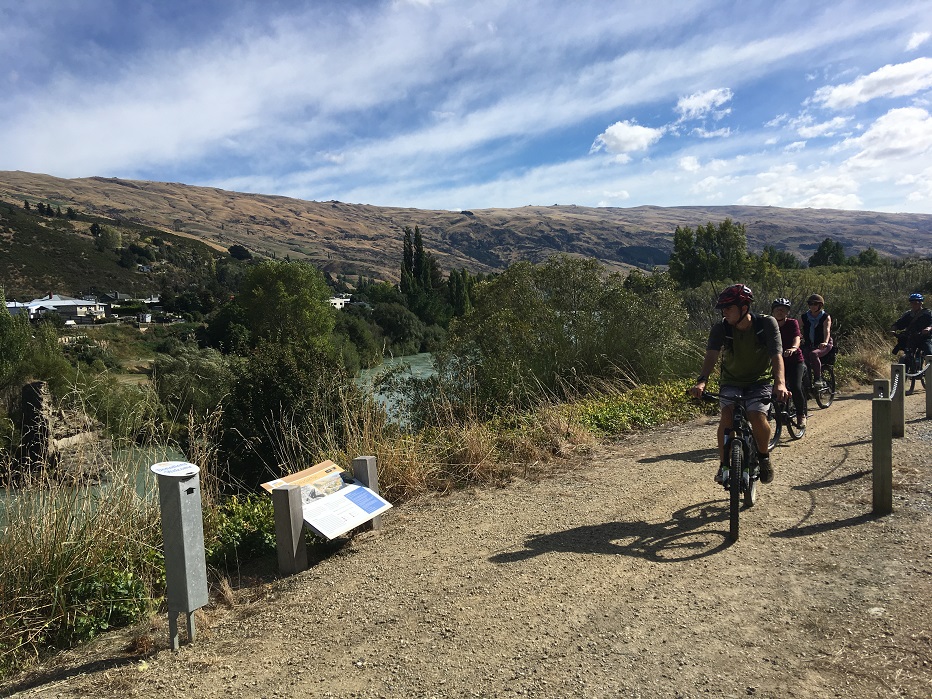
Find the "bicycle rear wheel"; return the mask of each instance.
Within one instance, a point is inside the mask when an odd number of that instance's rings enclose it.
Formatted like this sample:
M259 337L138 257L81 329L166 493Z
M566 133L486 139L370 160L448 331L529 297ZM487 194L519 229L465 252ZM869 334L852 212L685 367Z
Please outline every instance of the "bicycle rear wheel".
M744 462L744 457L740 440L733 438L730 445L729 466L730 522L730 528L729 537L732 542L737 541L739 536L739 515L742 486L742 474Z
M785 414L787 432L792 440L797 440L801 438L805 435L806 427L797 425L799 417L794 403L791 401L787 406Z
M770 428L770 439L768 445L768 451L773 451L780 438L782 430L782 417L781 410L772 402L768 408L767 415L768 424Z
M822 379L825 385L821 388L813 387L817 404L822 408L828 408L833 402L836 390L835 379L832 365L824 365L822 369Z

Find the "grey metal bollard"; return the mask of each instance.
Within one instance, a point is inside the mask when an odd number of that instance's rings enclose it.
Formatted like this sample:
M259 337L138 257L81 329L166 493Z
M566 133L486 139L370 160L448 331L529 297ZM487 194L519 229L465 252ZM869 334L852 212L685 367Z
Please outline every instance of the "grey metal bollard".
M353 460L352 464L353 472L353 477L375 493L380 495L377 468L377 460L375 456L359 456ZM373 530L378 530L382 528L382 516L378 515L369 522Z
M897 363L891 364L891 384L892 388L890 397L892 401L892 421L891 432L893 437L903 437L905 433L905 365Z
M171 461L152 464L151 469L157 476L166 573L166 591L169 620L169 638L172 650L178 650L179 644L177 613L186 613L188 641L193 643L195 636L194 611L209 602L206 570L201 493L197 466L186 462Z
M279 570L284 574L294 574L305 570L309 567L306 541L304 537L304 524L301 491L301 485L286 484L273 489L271 493L273 501L277 553Z
M874 397L872 401L872 497L873 513L877 515L886 515L892 513L892 402L889 396L890 386L888 380L874 380Z

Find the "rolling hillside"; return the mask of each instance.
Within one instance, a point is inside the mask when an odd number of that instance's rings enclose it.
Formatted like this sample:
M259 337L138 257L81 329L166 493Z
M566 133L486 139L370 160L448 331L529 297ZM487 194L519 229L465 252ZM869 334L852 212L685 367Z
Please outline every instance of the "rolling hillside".
M40 174L0 171L0 201L22 207L24 201L73 208L80 212L195 238L220 251L240 243L255 254L306 259L334 274L362 274L388 280L396 279L401 252L402 227L419 225L427 250L434 254L444 269L467 268L475 272L498 271L519 260L539 262L558 252L596 258L612 269L647 268L666 262L676 225L694 226L729 217L747 226L750 248L758 250L768 244L792 251L805 260L826 236L844 244L849 255L871 245L886 256L932 255L932 215L743 206L595 208L561 205L463 211L420 210L343 203L306 201L277 196L249 194L179 184L99 178L62 179Z

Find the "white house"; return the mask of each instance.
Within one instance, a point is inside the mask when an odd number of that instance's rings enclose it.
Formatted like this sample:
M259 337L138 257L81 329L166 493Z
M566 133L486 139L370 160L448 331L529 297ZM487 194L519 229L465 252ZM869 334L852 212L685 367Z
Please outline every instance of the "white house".
M90 322L105 315L105 306L94 300L79 299L71 297L66 297L50 293L48 296L25 303L13 302L7 302L6 306L11 315L26 313L29 319L33 320L49 312L57 313L66 320Z
M351 296L347 295L343 295L336 297L331 297L329 300L331 306L338 310L343 310L346 305L350 303Z

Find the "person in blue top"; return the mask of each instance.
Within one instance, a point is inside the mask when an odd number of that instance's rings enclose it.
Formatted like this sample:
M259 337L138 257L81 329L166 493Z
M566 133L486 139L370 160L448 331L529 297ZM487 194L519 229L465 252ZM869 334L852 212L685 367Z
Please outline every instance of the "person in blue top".
M832 351L833 343L831 332L832 328L832 318L824 309L824 298L818 294L812 294L807 298L808 311L801 316L802 328L802 350L807 364L811 372L814 385L820 388L825 387L821 377L822 364L821 359Z
M918 347L923 348L923 355L932 355L932 310L923 307L924 299L923 295L919 293L914 293L909 296L910 310L905 313L891 326L891 330L903 332L892 354L896 354L901 350L906 350Z

